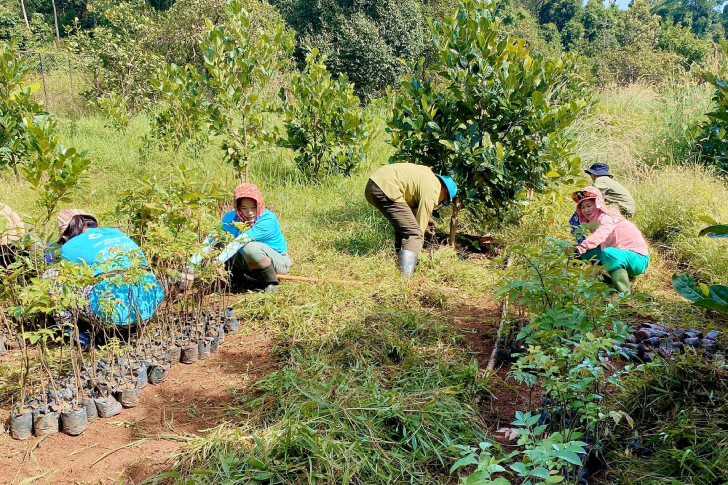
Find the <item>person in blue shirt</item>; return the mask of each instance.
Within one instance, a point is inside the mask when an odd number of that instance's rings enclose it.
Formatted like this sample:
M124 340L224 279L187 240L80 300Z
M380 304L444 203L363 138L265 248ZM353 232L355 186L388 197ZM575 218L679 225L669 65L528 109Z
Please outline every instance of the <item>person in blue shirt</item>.
M235 237L225 248L217 258L218 262L223 263L230 273L233 284L243 284L247 275L263 285L266 292L276 292L279 282L276 274L287 274L291 265L291 260L287 253L287 243L283 235L276 215L266 208L260 189L255 184L244 183L236 187L234 195L234 210L225 213L222 219L222 229ZM214 242L209 237L202 253L209 252ZM201 254L192 257L191 263L196 266L203 260ZM191 279L191 273L184 275L186 285Z
M88 301L88 305L80 313L95 318L102 322L117 325L131 325L147 320L153 316L164 297L163 291L152 271L144 271L129 277L132 281L126 282L122 280L134 266L147 267L147 262L142 251L136 243L120 230L112 228L99 228L97 218L79 209L69 209L61 212L58 217L60 254L62 259L73 263L92 267L94 276L98 279L96 283L84 289L81 296ZM67 309L61 317L61 321L67 320L70 313Z

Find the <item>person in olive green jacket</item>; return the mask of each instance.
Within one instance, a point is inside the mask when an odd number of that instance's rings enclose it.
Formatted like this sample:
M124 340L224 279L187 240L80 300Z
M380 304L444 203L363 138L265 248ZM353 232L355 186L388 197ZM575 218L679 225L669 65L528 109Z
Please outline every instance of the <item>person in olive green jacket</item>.
M398 253L400 266L404 276L409 276L413 273L417 259L424 242L424 234L433 211L439 204L448 205L457 193L457 186L451 177L434 174L429 167L408 163L398 163L381 167L371 176L365 189L365 196L368 202L382 213L395 229L395 249Z
M594 186L598 188L604 196L605 201L608 205L615 204L618 206L621 213L628 218L633 217L636 208L634 200L628 190L618 182L614 180L613 175L609 173L609 168L607 164L601 163L595 163L588 169L584 171L591 176Z

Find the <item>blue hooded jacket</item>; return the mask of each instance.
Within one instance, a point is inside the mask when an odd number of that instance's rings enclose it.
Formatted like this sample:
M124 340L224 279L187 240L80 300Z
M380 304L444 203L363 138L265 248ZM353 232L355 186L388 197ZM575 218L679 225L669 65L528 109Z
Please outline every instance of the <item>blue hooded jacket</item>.
M114 284L114 272L121 272L137 264L128 256L132 255L136 259L141 260L140 266L148 265L143 253L137 244L120 230L112 228L92 228L68 241L61 247L60 254L63 259L74 263L92 266L95 277L107 273L109 277L95 284L90 299L91 309L100 320L122 325L134 324L148 319L153 316L164 297L163 291L152 271L144 275L137 284ZM105 314L103 305L110 297L114 300L114 310L112 315Z

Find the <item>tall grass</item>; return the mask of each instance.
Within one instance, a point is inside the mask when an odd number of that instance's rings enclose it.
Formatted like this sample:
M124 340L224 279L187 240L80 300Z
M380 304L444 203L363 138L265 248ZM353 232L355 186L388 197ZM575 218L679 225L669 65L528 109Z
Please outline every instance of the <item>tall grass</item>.
M712 94L706 86L698 84L692 77L686 75L675 79L664 88L659 89L653 86L644 84L634 84L624 87L614 87L600 93L599 102L593 109L591 116L582 119L570 128L572 134L580 142L577 149L585 167L597 162L607 163L620 178L633 181L653 167L689 161L694 145L694 127L697 122L705 118L704 114L710 111Z

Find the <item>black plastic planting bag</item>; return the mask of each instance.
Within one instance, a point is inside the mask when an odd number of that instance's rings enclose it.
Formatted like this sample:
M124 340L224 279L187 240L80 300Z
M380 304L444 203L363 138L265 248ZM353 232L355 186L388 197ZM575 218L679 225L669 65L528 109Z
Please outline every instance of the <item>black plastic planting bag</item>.
M119 414L122 410L122 406L113 396L109 395L104 397L95 398L94 400L98 412L98 416L102 418L107 418L115 416Z
M81 406L74 410L71 409L67 411L61 412L61 416L62 428L64 433L73 436L79 435L87 429L88 425L87 415L85 406Z
M207 359L210 355L210 344L207 340L203 339L202 339L198 341L198 358L201 360Z
M219 349L219 338L216 334L215 336L209 338L210 346L210 352L213 353L218 351Z
M149 366L148 375L148 379L151 384L158 384L162 382L167 378L170 367L169 365L161 365L153 364Z
M142 390L148 384L147 369L146 365L141 366L135 369L133 375L135 376L137 383L137 387Z
M186 364L191 364L195 363L198 359L198 345L193 345L193 346L182 349L180 362Z
M52 411L45 413L37 413L34 417L33 423L36 436L41 437L58 433L59 429L59 416L57 412Z
M33 415L31 409L25 409L22 413L18 413L17 410L12 410L10 418L10 433L12 438L18 440L24 440L30 438L32 434L33 424Z
M81 404L85 407L86 411L87 419L88 423L91 423L98 419L98 414L96 405L93 399L88 397L81 400Z
M137 387L130 389L125 389L117 392L116 397L123 407L130 408L138 406L139 402L140 394L140 389Z
M174 365L180 362L181 358L182 349L181 347L173 346L175 347L171 347L168 351L168 358L170 362L171 365Z

